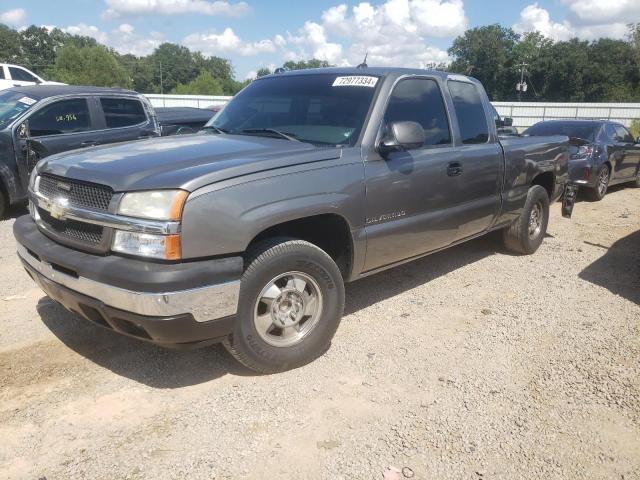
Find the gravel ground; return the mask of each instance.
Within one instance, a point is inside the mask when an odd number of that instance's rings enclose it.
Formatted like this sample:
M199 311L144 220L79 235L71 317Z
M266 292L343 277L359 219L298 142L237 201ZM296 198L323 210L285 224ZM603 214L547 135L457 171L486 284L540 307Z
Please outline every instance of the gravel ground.
M0 477L10 479L227 479L379 479L389 464L418 479L640 479L640 189L616 188L601 203L578 202L572 222L561 218L559 204L553 205L549 233L538 253L529 257L511 256L498 247L495 236L486 237L347 286L347 313L328 353L310 365L284 374L257 377L236 364L219 346L188 352L169 351L115 335L78 319L47 299L28 278L15 258L10 219L0 225Z

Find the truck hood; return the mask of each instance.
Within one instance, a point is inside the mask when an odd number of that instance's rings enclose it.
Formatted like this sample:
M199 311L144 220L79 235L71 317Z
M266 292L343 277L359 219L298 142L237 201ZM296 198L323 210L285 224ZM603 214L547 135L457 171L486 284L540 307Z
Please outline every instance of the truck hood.
M239 135L197 134L152 139L91 148L64 153L45 158L38 166L39 172L108 185L118 192L137 190L180 188L191 191L209 184L235 177L289 166L340 158L341 148L320 148L307 143L289 141L282 139Z

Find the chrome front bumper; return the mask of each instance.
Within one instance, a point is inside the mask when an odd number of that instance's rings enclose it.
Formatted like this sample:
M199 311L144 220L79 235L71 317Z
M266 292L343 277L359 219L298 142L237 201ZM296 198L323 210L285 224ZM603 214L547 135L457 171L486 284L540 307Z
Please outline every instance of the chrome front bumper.
M38 258L32 254L22 245L18 244L17 252L19 256L29 267L46 279L81 294L95 299L110 307L141 315L155 317L166 317L184 314L191 314L198 323L234 315L237 309L240 286L239 280L192 289L160 293L137 292L102 283L85 277L72 275L59 268Z

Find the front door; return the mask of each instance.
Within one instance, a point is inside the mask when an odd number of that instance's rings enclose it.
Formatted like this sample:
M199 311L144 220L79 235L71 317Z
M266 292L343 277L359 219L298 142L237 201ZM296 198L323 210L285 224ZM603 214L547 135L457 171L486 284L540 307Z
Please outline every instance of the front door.
M637 145L633 137L630 133L624 126L615 124L614 127L616 131L616 137L617 145L619 145L622 155L619 165L619 169L616 175L616 179L631 179L637 175L638 171L638 166L640 162L640 145Z

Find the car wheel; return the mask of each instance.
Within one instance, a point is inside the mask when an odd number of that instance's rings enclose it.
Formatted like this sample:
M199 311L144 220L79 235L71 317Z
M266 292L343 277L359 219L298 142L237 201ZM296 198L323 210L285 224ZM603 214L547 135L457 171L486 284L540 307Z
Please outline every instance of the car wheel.
M598 171L595 187L591 188L587 190L587 194L590 200L595 201L599 201L603 199L607 191L610 178L610 171L608 165L602 165Z
M538 185L534 185L529 190L523 211L519 218L508 227L503 230L503 239L505 247L512 252L524 254L533 254L539 247L546 233L549 216L549 199L547 191L542 187Z
M277 239L258 246L248 260L248 265L242 277L237 318L232 334L225 340L224 345L233 356L248 368L261 373L274 373L298 367L310 362L326 351L338 327L344 308L344 284L339 268L328 254L316 246L306 241L291 239Z

